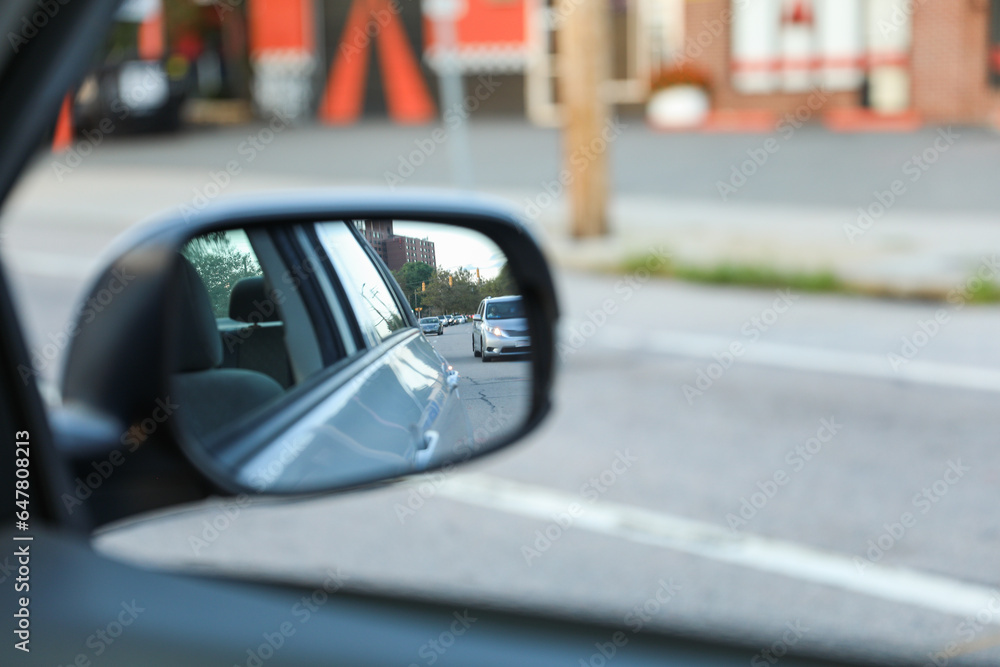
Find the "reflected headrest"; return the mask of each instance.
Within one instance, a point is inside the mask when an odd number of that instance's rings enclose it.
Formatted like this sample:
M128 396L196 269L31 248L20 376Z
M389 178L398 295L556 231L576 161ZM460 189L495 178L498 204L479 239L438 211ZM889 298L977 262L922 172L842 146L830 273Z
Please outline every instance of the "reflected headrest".
M189 260L181 256L178 269L176 290L177 300L177 356L177 364L176 371L183 372L205 370L219 366L223 358L222 343L208 291L202 279Z
M230 296L229 307L229 317L238 321L252 323L278 321L278 314L273 299L269 298L263 276L241 278L233 288Z

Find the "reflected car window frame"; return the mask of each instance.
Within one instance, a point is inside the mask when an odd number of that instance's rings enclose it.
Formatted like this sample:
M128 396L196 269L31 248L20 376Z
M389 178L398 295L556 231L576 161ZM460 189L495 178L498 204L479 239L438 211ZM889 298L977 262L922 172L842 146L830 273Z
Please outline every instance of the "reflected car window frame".
M222 429L208 442L185 438L182 446L203 473L222 487L236 493L257 492L261 489L233 486L220 471L235 466L280 441L291 428L316 410L318 406L364 371L369 364L385 355L394 346L407 343L408 336L420 334L415 315L407 308L401 310L404 326L379 341L369 342L362 332L355 307L339 274L344 268L319 238L318 226L329 223L343 224L371 262L396 304L405 299L394 278L350 221L334 219L298 226L294 229L271 231L280 255L285 264L299 269L288 274L307 303L307 311L320 338L326 340L337 336L357 341L354 352L331 359L324 354L324 367L288 390L278 401L261 412ZM271 491L278 497L295 493Z
M312 227L310 235L316 242L315 251L322 253L327 275L338 284L338 295L342 306L354 323L356 330L360 335L359 349L374 349L404 331L418 327L416 318L395 279L383 261L356 228L353 220L329 220L316 222ZM375 273L383 288L382 292L389 297L392 303L381 303L396 310L392 315L400 317L400 325L383 335L378 332L377 325L362 320L364 308L353 291L353 286L346 285L345 278L353 275L343 256L328 245L329 238L324 238L325 230L339 230L338 225L343 225Z

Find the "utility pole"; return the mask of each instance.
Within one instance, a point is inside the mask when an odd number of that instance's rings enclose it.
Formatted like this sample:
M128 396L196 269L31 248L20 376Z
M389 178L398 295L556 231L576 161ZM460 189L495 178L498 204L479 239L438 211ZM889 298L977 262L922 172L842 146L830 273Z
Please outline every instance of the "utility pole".
M572 235L579 238L605 235L608 231L607 216L608 184L608 140L601 136L610 121L609 107L604 98L603 88L610 75L610 33L608 15L608 0L558 0L556 8L559 85L562 106L564 171L569 173L567 188L569 196Z
M473 185L473 164L468 136L466 118L467 111L463 106L463 90L462 73L457 54L458 48L456 32L457 21L467 12L466 0L425 0L422 4L423 10L433 23L439 65L438 69L440 86L442 122L451 123L449 147L453 180L456 187L471 189ZM448 113L453 114L454 123L448 119Z

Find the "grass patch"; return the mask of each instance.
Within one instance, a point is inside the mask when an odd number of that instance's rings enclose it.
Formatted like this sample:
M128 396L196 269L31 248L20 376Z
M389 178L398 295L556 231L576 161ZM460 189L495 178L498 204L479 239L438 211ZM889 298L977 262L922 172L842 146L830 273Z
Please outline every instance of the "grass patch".
M699 283L766 288L787 288L807 292L848 292L849 288L830 271L806 272L785 272L762 266L728 263L710 267L679 264L657 255L631 257L623 262L620 269L630 274L644 269L655 275Z
M726 285L734 285L769 288L786 288L808 292L843 292L847 288L830 272L783 272L768 268L755 266L725 264L712 268L690 267L678 267L675 274L677 278L692 282Z
M968 286L965 291L965 298L968 303L979 304L990 304L1000 302L1000 287L996 283L977 281L974 287L971 280L967 284Z
M790 289L801 292L848 294L874 297L942 301L950 294L954 297L955 291L924 290L903 291L889 287L846 283L829 271L804 272L782 271L759 265L727 263L714 266L704 266L681 264L655 254L646 254L628 258L617 267L617 271L629 274L646 271L653 275L696 283L772 289ZM1000 304L1000 284L976 280L968 280L963 294L965 302L972 304Z

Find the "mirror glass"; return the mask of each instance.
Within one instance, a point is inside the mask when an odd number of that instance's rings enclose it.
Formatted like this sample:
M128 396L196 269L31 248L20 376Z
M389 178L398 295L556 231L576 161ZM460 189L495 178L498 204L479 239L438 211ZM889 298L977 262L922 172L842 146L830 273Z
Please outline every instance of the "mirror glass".
M525 303L503 253L487 236L458 226L398 220L335 220L306 225L230 229L196 237L181 247L174 284L169 393L175 407L176 429L192 459L216 475L255 491L269 493L314 492L385 479L471 458L486 452L523 425L531 407L532 335Z

